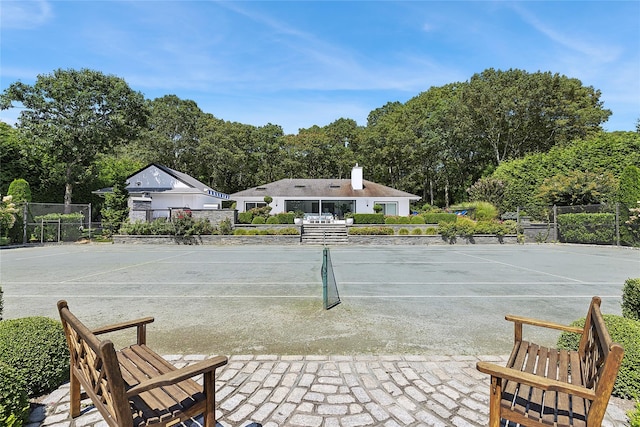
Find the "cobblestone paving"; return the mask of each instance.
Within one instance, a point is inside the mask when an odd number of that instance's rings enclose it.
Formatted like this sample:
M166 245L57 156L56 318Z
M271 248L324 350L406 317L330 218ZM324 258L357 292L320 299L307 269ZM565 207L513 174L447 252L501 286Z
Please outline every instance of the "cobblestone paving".
M507 357L493 356L481 357L467 356L260 356L231 356L228 365L217 371L216 386L217 416L222 427L245 426L253 422L262 423L264 427L287 426L313 427L402 426L445 426L468 427L486 426L488 421L488 377L475 369L476 362L481 359L505 365ZM81 416L73 420L69 417L69 393L67 384L45 397L38 408L32 412L28 427L107 427L99 412L87 402L87 408ZM602 426L613 427L628 425L625 411L611 402ZM164 357L179 367L204 359L205 355L169 355ZM196 421L188 424L195 427L200 424Z

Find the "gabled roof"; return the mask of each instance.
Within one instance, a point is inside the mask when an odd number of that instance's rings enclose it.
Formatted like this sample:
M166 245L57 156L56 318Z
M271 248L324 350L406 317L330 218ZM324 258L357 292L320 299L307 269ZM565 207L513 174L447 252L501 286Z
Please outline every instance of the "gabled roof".
M321 197L342 198L365 197L371 198L378 197L400 197L414 199L420 199L420 197L413 194L398 190L379 184L369 181L363 180L363 190L353 190L350 179L283 179L274 182L245 190L232 194L230 198L243 197L262 197L266 196L277 197Z
M188 193L192 193L197 192L206 194L217 198L228 199L229 195L216 191L198 180L187 174L156 163L152 163L135 172L127 178L127 188L129 191L140 192L165 192ZM155 167L163 172L179 181L189 188L161 187L153 187L147 188L133 185L130 181L133 177L150 168L151 167Z

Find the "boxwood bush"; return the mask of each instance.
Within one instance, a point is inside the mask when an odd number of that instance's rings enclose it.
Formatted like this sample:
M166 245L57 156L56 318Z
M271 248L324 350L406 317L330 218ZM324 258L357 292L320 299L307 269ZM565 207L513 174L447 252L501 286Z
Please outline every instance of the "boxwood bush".
M354 224L384 224L385 221L384 214L380 213L369 214L365 213L356 213L352 215L354 219Z
M27 420L30 407L27 391L27 384L17 370L6 364L0 362L0 426L7 427L21 427Z
M26 317L17 319L6 320L0 321L0 363L4 363L16 369L26 383L28 396L34 397L55 389L69 379L69 354L65 336L60 322L44 317Z
M269 216L267 219L266 223L269 224L280 224L279 218L275 216Z
M640 320L640 278L631 279L631 278L625 281L623 292L622 312L624 317L636 320ZM1 300L0 302L0 320L1 318ZM0 297L1 295L1 288L0 290Z
M412 224L425 224L425 220L423 216L419 215L413 215L412 217L411 215L410 222Z
M237 219L239 223L244 224L251 224L251 223L253 219L253 213L249 211L247 212L239 212L237 215Z
M624 357L614 386L613 393L615 396L628 399L632 398L636 399L640 398L640 321L625 318L621 316L604 314L603 316L608 330L613 341L619 343L624 349ZM560 349L577 350L580 338L578 334L565 332L560 335L557 344ZM584 327L585 318L572 322L571 326Z

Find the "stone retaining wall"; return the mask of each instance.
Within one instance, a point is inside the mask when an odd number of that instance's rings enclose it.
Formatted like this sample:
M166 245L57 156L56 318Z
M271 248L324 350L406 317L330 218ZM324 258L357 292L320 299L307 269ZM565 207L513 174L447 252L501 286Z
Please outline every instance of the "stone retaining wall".
M249 245L253 244L266 245L300 245L300 235L263 235L241 236L229 235L209 235L185 237L171 236L147 236L117 235L112 237L115 244L173 244L196 245ZM452 244L442 239L441 235L406 235L402 236L358 235L349 235L349 244L356 245L447 245ZM470 239L458 237L453 244L517 244L517 235L510 235L499 237L492 235L477 235Z

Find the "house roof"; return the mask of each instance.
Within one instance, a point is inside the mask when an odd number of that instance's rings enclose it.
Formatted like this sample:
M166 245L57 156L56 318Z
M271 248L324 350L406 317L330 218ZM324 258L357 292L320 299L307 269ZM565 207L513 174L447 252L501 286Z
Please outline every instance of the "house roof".
M159 192L168 193L172 192L177 193L204 193L211 196L224 199L228 199L229 195L216 191L198 180L187 174L156 163L152 163L130 175L127 179L128 184L126 188L130 191L139 192ZM190 188L157 187L147 188L132 186L129 180L138 174L151 167L155 167L163 172L185 184Z
M402 197L418 200L419 196L369 181L363 180L363 190L353 190L350 179L284 179L274 182L245 190L232 194L230 198L243 197L262 197L266 196L277 197L311 197L342 198L365 197L371 198L378 197Z

